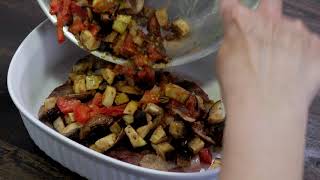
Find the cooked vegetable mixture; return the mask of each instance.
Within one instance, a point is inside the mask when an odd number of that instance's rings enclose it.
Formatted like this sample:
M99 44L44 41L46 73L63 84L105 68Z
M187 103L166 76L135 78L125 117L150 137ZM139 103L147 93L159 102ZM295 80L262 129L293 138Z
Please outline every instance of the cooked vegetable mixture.
M166 64L169 59L163 45L164 40L169 40L178 39L186 36L190 33L190 28L187 22L180 18L170 22L166 8L156 9L145 7L144 0L51 0L50 7L50 13L57 16L57 36L60 43L64 41L63 27L68 25L68 30L77 38L84 48L90 51L97 50L104 52L109 52L115 55L135 62L138 66L143 65Z
M140 69L130 66L113 65L105 61L99 60L92 56L87 56L79 61L74 65L66 83L55 89L45 101L39 112L39 119L63 135L72 139L96 151L126 162L145 167L166 171L199 171L199 169L219 166L220 160L213 158L213 151L221 146L225 116L225 112L221 101L214 102L209 99L207 94L195 83L177 78L168 72L154 70L148 67Z

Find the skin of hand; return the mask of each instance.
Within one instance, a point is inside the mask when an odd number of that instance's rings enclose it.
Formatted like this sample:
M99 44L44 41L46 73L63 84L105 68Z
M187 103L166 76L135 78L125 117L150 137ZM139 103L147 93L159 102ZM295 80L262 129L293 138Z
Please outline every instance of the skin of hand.
M222 0L220 7L224 23L224 40L217 56L216 67L222 91L228 117L224 137L224 161L221 176L221 180L277 180L294 180L302 179L303 171L303 163L304 139L309 105L319 89L320 83L320 41L318 36L310 32L301 21L291 19L282 15L282 0L261 0L258 10L250 10L243 6L236 0Z

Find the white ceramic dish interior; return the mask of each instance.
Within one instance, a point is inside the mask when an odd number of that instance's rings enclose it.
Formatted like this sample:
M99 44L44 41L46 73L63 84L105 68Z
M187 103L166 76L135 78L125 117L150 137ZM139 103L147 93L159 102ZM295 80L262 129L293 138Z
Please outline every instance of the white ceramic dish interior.
M191 26L191 34L182 40L165 43L168 55L173 59L167 66L177 66L195 61L207 56L217 51L221 40L222 32L222 27L218 15L218 4L219 0L160 0L145 0L146 4L152 7L167 7L168 9L169 16L173 19L177 17L181 17L187 20ZM97 51L93 51L92 54L106 60L117 64L121 64L127 61L113 56L108 53L104 53ZM52 23L56 24L57 20L55 16L52 16L49 12L49 4L51 0L37 0L40 6ZM258 4L259 0L240 0L249 7L255 8ZM74 43L79 46L78 42L71 32L70 34L65 26L64 31L66 37Z
M58 45L56 40L54 27L48 20L39 26L25 39L16 52L11 62L8 74L8 88L12 99L19 110L23 121L31 137L38 146L48 155L66 167L82 176L92 179L125 180L151 179L155 180L160 179L187 180L202 179L215 179L219 170L195 173L175 173L163 172L144 168L125 163L103 155L87 148L61 135L41 122L37 118L37 113L40 106L43 101L53 89L66 80L67 74L75 61L87 53L68 42L62 45ZM212 60L209 59L197 62L196 66L191 64L172 69L170 70L183 74L187 77L192 75L193 79L199 81L202 86L210 95L215 100L219 100L219 88L214 78L211 61Z

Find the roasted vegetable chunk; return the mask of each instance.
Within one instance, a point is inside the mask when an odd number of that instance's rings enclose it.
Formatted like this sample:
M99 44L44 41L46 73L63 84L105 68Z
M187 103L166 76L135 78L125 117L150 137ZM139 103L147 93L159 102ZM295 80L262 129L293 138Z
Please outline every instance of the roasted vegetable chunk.
M165 94L166 96L175 100L181 103L185 103L185 101L189 98L190 94L191 93L187 91L179 86L178 86L174 84L168 84L166 85L165 86Z
M158 126L153 133L150 139L150 141L154 144L158 144L162 142L167 139L166 137L166 133L163 128L162 126Z
M125 132L128 137L130 141L132 146L135 148L141 147L146 145L147 144L145 140L139 136L135 130L129 125L125 128Z
M166 159L166 154L174 150L174 147L169 144L168 142L165 142L157 145L153 145L151 146L155 149L156 153L164 159Z
M102 104L107 107L112 106L113 103L116 96L116 90L115 88L111 86L107 86L107 87L103 95L103 97Z
M211 124L217 124L223 122L225 119L225 115L226 117L225 112L224 106L222 102L223 101L219 101L215 103L211 109L209 114L208 121Z

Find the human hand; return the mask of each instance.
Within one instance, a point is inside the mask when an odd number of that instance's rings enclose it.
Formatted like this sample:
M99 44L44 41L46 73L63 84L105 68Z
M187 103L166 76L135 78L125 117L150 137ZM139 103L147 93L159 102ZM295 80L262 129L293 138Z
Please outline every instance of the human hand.
M216 64L217 72L221 85L228 117L224 134L224 161L221 176L221 180L236 179L254 180L258 179L263 180L275 179L288 180L302 180L303 168L304 137L306 127L308 107L320 87L320 42L319 37L308 30L301 21L282 16L282 0L262 0L259 8L254 11L241 6L237 0L222 0L221 7L224 24L224 40L218 54Z
M312 99L318 91L320 84L320 41L318 36L310 32L300 20L293 20L282 15L282 1L278 0L262 0L260 6L257 10L250 10L239 4L238 0L223 0L221 3L221 12L223 16L224 26L225 31L223 43L218 54L216 63L217 73L222 86L222 90L225 97L226 104L236 101L244 101L254 99L260 103L271 106L278 104L282 106L290 106L296 104L307 109Z

